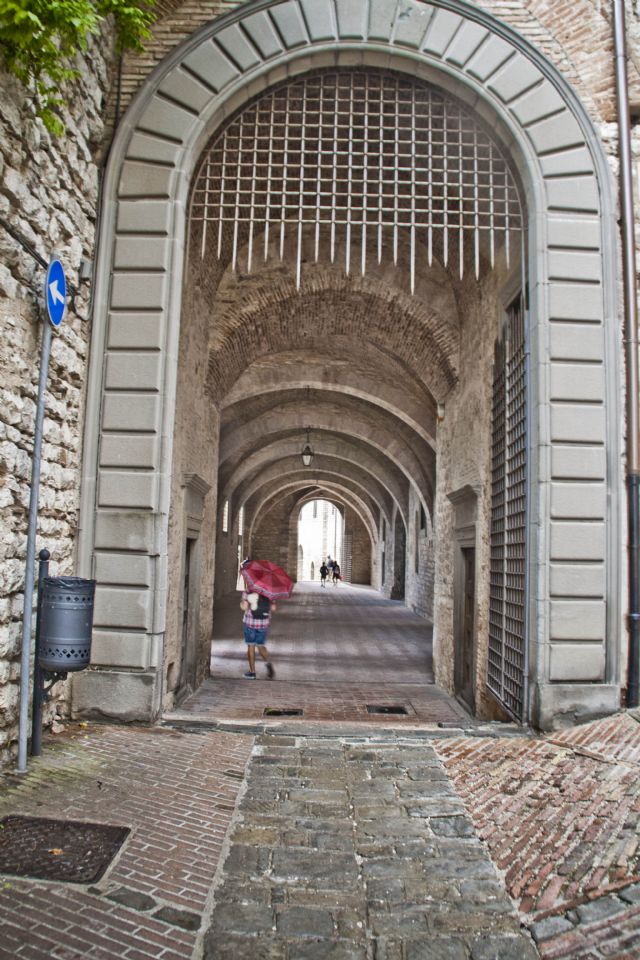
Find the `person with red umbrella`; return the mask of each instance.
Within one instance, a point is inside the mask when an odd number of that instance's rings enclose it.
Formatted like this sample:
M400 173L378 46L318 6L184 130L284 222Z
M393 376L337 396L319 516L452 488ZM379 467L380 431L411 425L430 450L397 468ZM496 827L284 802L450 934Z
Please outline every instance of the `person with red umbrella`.
M290 596L294 584L283 569L268 561L259 561L245 560L240 569L246 588L242 595L240 606L244 612L243 621L243 629L249 669L243 676L248 679L256 679L255 661L256 647L266 667L267 678L271 680L275 677L275 671L266 646L266 642L272 614L276 611L275 599Z

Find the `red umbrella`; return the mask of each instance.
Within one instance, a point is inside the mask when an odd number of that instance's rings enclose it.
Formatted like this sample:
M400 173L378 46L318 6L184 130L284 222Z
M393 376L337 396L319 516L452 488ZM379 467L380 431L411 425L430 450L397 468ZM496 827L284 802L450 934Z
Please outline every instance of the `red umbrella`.
M283 569L270 561L254 560L247 560L242 565L240 571L248 588L272 600L283 597L289 597L293 589L294 583Z

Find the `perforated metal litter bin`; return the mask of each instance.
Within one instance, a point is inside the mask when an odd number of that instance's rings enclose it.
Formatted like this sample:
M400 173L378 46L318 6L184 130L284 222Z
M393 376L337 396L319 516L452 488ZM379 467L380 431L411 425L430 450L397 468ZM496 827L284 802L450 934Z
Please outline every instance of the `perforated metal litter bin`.
M43 579L40 614L39 662L41 669L53 672L65 672L81 670L88 666L90 661L95 589L95 580L72 577L51 577Z

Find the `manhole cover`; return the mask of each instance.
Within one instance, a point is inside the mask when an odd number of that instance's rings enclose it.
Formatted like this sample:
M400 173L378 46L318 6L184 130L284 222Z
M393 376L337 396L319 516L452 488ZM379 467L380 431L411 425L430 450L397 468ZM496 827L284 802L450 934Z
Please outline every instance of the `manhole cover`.
M366 704L367 713L372 714L395 715L408 715L409 711L406 706L398 705L372 705Z
M299 708L274 708L268 707L264 709L263 716L270 717L278 717L303 716L303 709Z
M130 828L90 823L18 816L8 816L0 821L0 873L71 883L94 883L100 879L130 832Z

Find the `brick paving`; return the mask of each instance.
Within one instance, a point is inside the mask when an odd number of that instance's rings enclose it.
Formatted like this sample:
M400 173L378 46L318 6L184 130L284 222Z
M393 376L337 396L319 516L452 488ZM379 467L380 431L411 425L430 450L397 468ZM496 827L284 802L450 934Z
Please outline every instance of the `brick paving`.
M223 732L192 736L158 728L132 728L74 725L56 741L48 737L43 757L31 761L27 777L5 775L0 782L0 818L10 813L117 824L133 828L114 864L94 887L23 879L6 875L0 884L0 958L79 960L87 957L111 960L115 958L175 960L192 956L251 747L252 739Z
M515 739L457 738L438 742L435 746L496 866L503 875L507 890L537 935L541 956L558 960L609 958L627 959L640 957L640 776L640 724L630 715L619 715L536 740Z
M308 724L305 736L259 735L154 728L71 725L63 736L46 739L44 757L32 762L25 779L7 773L0 782L0 816L16 813L110 823L134 828L117 859L98 884L83 886L4 876L0 881L0 958L134 960L192 958L248 960L526 960L640 960L640 884L638 854L640 725L628 714L542 738L484 735L484 728L473 728L468 735L425 727L409 731L371 725L358 735L316 735L317 725Z
M539 955L523 929L489 858L431 745L394 739L372 742L270 736L259 736L248 772L248 787L239 807L242 819L235 828L204 949L205 960L230 960L241 957L262 960L465 960L534 960Z

